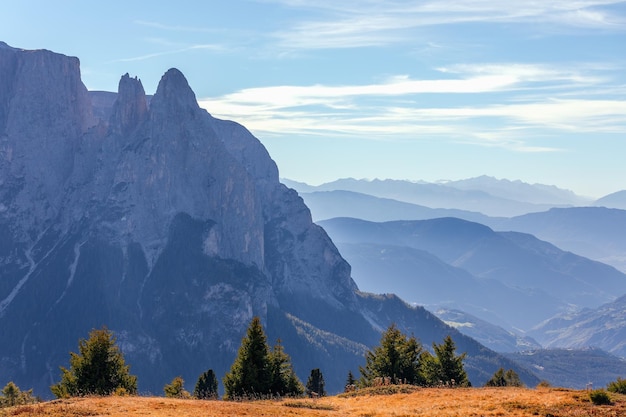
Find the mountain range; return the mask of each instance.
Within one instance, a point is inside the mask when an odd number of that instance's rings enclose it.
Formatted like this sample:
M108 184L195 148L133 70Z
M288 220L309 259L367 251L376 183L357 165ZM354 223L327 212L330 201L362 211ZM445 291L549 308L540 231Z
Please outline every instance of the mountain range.
M367 192L376 193L379 187L375 185L371 191L366 187L373 182L351 180L347 182L346 189L356 181L363 192L345 190L311 191L319 188L287 181L290 185L295 186L311 210L314 222L339 217L350 217L379 222L398 220L424 220L442 217L454 217L483 224L499 231L514 231L532 234L541 239L549 242L564 250L605 263L626 272L626 241L623 237L626 230L626 210L591 205L584 207L552 207L543 211L520 214L512 217L491 217L479 212L469 211L467 202L463 199L456 200L449 208L443 209L414 204L400 196L395 199L378 197ZM525 185L524 190L530 187L553 189L547 186ZM405 181L404 188L411 188L415 184ZM500 184L501 180L491 179L488 183ZM324 189L331 188L337 184L318 186ZM564 197L572 193L562 189ZM540 201L541 193L531 201ZM523 198L526 194L519 193L516 198ZM507 181L502 185L519 183ZM574 203L578 199L572 198L570 202Z
M280 338L300 378L305 380L311 368L321 368L330 393L341 390L347 373L363 364L365 351L378 343L381 332L392 323L429 346L451 334L460 352L467 352L466 368L473 384L482 385L499 367L515 368L526 383L533 386L539 379L529 371L457 331L420 306L411 306L394 295L375 295L360 291L351 276L351 268L323 229L312 221L310 210L296 192L279 182L278 169L261 143L240 124L214 118L200 107L182 72L172 68L164 73L153 97L147 97L139 78L122 75L117 93L88 92L80 78L79 59L44 50L21 50L0 42L0 235L0 380L34 388L37 395L49 396L48 387L59 379L59 366L68 366L69 354L91 329L106 326L114 332L143 393L158 393L174 376L181 375L190 385L209 367L222 376L232 363L251 317L260 316L271 342Z
M365 290L379 292L385 289L398 294L407 301L434 307L454 307L508 328L526 331L557 314L568 312L575 308L595 307L615 299L615 294L626 294L626 275L611 267L564 251L531 235L517 232L497 232L484 225L455 218L441 218L417 221L370 222L349 218L337 218L319 222L324 228L353 267L353 276Z

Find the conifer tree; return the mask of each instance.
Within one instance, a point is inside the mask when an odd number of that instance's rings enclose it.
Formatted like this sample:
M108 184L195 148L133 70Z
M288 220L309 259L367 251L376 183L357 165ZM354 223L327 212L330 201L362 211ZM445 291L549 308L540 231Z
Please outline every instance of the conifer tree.
M524 385L519 376L512 368L505 372L503 368L499 368L485 385L489 387L520 387L524 386Z
M14 382L10 381L6 385L0 392L0 408L5 407L10 407L18 405L22 405L35 403L39 401L36 397L33 396L32 389L26 391L22 391Z
M191 397L188 391L184 390L184 381L181 376L177 376L172 380L170 384L166 384L164 387L164 393L167 398L172 398L187 399Z
M311 369L311 373L307 381L306 385L306 389L307 395L312 396L317 396L321 397L326 395L324 378L322 373L319 368Z
M440 345L433 343L434 356L428 352L424 352L421 356L421 371L424 376L427 385L448 384L463 387L471 385L465 372L463 364L466 354L456 355L456 345L449 334Z
M205 372L199 377L194 390L194 397L201 399L218 399L218 382L215 374L212 368Z
M388 378L392 384L396 384L405 383L419 385L422 383L419 362L420 356L423 349L421 344L413 336L409 338L398 329L394 323L382 334L380 345L371 350L366 353L366 366L360 368L362 383L367 386L372 384L376 378Z
M90 332L88 341L82 338L79 342L79 353L70 352L70 369L61 367L62 374L60 382L51 387L52 393L59 398L88 395L109 395L119 389L129 394L135 394L137 390L137 377L129 374L129 366L125 364L124 358L122 353L116 344L116 340L109 330L104 327L99 330L94 329Z
M296 375L293 369L289 355L286 354L279 338L270 355L270 378L271 380L269 393L272 395L287 396L296 396L301 395L304 391L304 387Z
M346 386L351 386L356 384L356 381L353 374L351 370L349 370L348 373L346 381Z
M269 390L271 380L269 351L265 334L262 327L259 317L254 317L250 324L239 348L238 354L228 373L224 376L223 381L225 392L225 398L232 399L239 397L251 397L258 394L267 394Z

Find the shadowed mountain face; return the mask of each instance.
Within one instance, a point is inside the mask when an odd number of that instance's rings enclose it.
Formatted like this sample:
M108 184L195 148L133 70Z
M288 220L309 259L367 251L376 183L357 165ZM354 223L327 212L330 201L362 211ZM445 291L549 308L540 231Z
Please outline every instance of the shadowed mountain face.
M260 315L272 344L279 337L303 380L313 368L321 368L330 392L341 390L348 370L357 371L367 348L377 344L381 331L393 322L406 332L415 334L427 346L451 333L460 351L468 352L467 368L474 385L484 383L498 367L516 366L453 329L422 308L412 308L394 296L378 297L359 292L350 275L350 268L322 228L312 223L310 212L297 193L278 182L278 169L258 140L239 124L215 119L199 107L185 77L176 69L167 70L151 100L146 99L140 80L123 75L117 94L94 93L95 107L80 79L78 60L47 51L24 51L1 44L0 53L0 287L0 380L13 380L21 386L34 388L37 395L48 396L48 386L59 379L59 365L68 366L69 353L90 330L105 325L115 332L133 373L139 375L139 391L157 393L174 377L181 374L191 388L200 374L210 368L222 376L231 364L250 319ZM534 375L519 369L530 385L536 382Z

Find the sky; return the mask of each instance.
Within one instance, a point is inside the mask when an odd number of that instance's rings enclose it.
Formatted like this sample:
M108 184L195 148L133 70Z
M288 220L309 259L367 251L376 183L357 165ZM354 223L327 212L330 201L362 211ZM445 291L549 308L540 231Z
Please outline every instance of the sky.
M626 1L602 0L341 0L256 0L156 1L0 0L0 40L22 49L46 49L80 58L83 81L89 90L116 91L120 77L126 73L140 78L147 93L153 94L162 75L172 66L183 71L201 106L215 117L237 121L249 129L266 147L279 168L281 177L316 185L343 177L434 181L463 179L482 175L558 186L592 198L626 189Z

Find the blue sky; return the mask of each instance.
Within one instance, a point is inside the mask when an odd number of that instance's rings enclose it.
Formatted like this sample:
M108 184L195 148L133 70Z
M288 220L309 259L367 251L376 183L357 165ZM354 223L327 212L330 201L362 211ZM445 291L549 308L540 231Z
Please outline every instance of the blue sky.
M265 144L284 177L315 184L345 177L423 180L461 179L482 175L556 185L594 198L626 188L626 1L599 0L509 1L483 0L361 1L345 0L258 0L147 2L30 1L3 1L0 16L0 39L12 46L27 49L48 49L80 58L83 81L89 89L115 91L122 73L140 77L147 93L153 93L162 74L170 67L179 68L186 76L201 105L214 116L239 121Z

